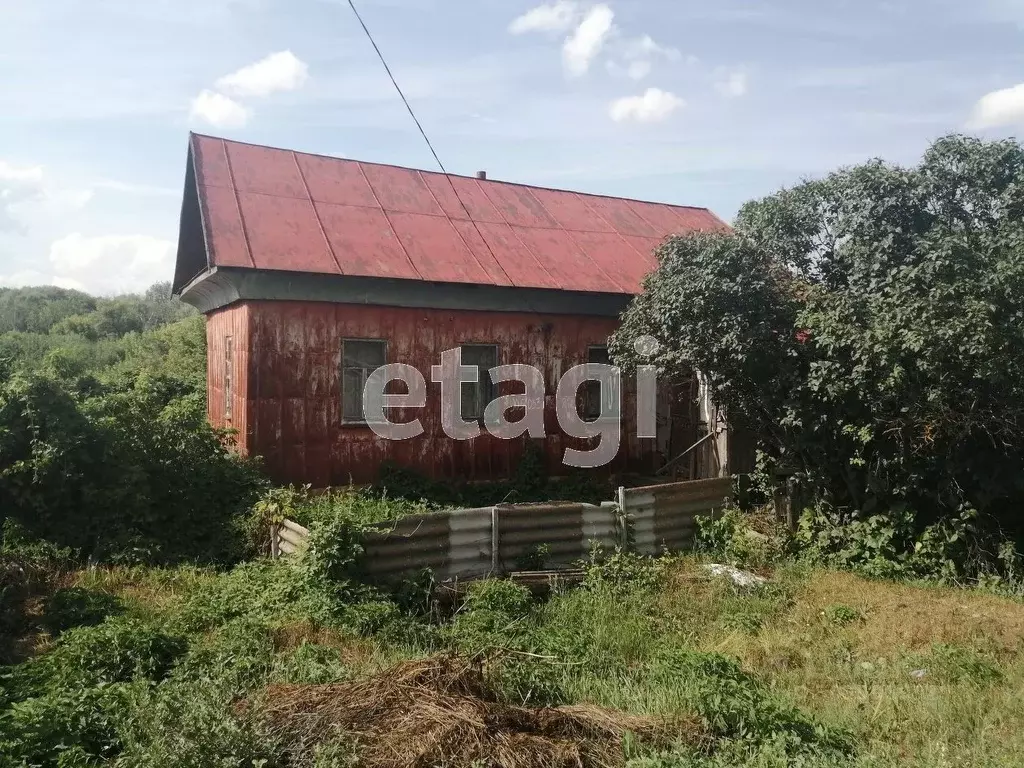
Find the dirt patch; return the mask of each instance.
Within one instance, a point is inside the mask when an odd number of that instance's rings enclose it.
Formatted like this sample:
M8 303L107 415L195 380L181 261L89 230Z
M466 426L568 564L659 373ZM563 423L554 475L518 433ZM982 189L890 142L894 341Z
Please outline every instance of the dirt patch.
M849 624L845 629L859 650L884 655L894 650L921 650L935 643L950 643L1011 653L1024 649L1024 604L996 596L963 589L918 587L870 580L843 572L820 572L808 581L796 598L791 618L801 623L821 622L823 612L831 606L844 605L857 611L861 618Z
M440 657L401 663L377 675L351 682L327 685L280 685L268 687L254 709L274 737L282 744L291 765L309 765L316 745L342 737L357 743L361 766L368 768L427 768L431 766L469 766L476 761L491 768L600 768L622 764L621 740L627 732L651 743L666 744L674 740L703 741L704 732L696 719L667 720L636 716L592 706L529 708L504 705L489 687L481 663L464 658Z

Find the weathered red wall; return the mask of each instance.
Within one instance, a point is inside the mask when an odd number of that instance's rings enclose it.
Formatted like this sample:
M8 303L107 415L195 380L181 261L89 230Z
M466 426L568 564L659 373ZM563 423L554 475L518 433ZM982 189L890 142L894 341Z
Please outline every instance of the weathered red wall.
M209 313L206 324L207 344L208 417L213 425L237 430L238 445L241 450L246 451L249 421L248 386L249 377L247 367L250 336L249 308L242 303ZM231 417L227 419L225 391L225 353L226 339L229 335L233 339Z
M497 343L500 364L528 363L544 371L547 385L545 450L550 472L560 473L564 447L588 447L558 430L553 397L560 376L571 366L586 362L587 346L604 344L616 325L615 318L426 309L302 302L247 302L209 315L211 420L215 425L224 423L216 405L224 400L216 343L232 328L238 364L248 349L245 415L236 405L235 424L245 436L243 448L250 454L263 456L270 475L279 482L310 483L315 487L374 481L381 463L389 459L433 477L477 480L507 477L519 462L525 440L505 441L484 433L472 441L453 441L444 434L440 423L439 384L430 383L430 366L440 363L440 352L467 343ZM343 338L387 339L388 361L412 364L428 381L427 407L391 417L397 422L421 418L425 433L407 441L383 441L367 427L341 425L341 350ZM605 471L649 471L656 466L655 441L636 439L633 387L623 386L624 427L618 459ZM234 389L240 394L242 379L240 372Z

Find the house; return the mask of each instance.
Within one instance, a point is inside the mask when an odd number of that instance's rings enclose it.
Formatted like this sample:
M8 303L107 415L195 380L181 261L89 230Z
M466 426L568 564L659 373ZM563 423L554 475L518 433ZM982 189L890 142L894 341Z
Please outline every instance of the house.
M445 350L461 347L464 364L529 364L544 372L545 437L540 441L551 472L557 474L565 447L593 444L564 434L555 420L554 393L563 372L575 364L607 360L606 342L622 312L656 262L654 251L668 234L724 228L725 224L708 210L562 191L473 177L456 176L295 152L192 134L189 145L173 292L207 315L209 419L214 425L236 429L239 450L262 458L276 481L324 486L373 481L382 462L390 460L434 478L495 479L513 473L528 438L501 440L485 432L472 440L451 440L440 427L441 409L433 393L420 411L424 433L410 440L384 441L365 423L362 412L363 385L370 371L385 362L410 363L427 378ZM637 438L629 385L624 387L620 450L607 471L651 473L701 434L689 395L660 397L658 438ZM474 420L497 391L486 375L463 387L462 417ZM585 410L593 400L584 387Z

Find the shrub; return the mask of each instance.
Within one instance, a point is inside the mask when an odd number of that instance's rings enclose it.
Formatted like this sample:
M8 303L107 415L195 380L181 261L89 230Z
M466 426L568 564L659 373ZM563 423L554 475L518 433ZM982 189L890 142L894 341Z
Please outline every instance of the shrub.
M568 697L563 685L563 671L557 661L533 656L509 653L492 662L487 672L488 684L504 702L519 706L556 706L568 703Z
M783 747L786 753L792 755L821 752L845 753L852 750L852 735L820 725L791 706L777 700L754 678L741 670L736 661L717 654L675 649L662 653L656 663L654 677L677 676L688 681L688 705L704 719L717 737L755 744L772 742Z
M1018 469L1024 462L1024 261L1019 244L1024 233L1024 146L1014 140L991 142L956 134L938 139L915 167L901 167L874 160L745 204L732 231L671 238L659 250L658 266L625 313L609 347L617 365L652 364L681 381L701 370L712 399L728 413L733 424L752 429L776 465L797 471L812 498L865 518L905 504L919 513L922 524L931 524L967 504L1017 530L1024 489ZM641 357L633 343L646 334L661 342L655 355Z
M825 618L831 623L840 626L844 626L862 618L861 613L858 611L845 605L837 604L826 608L824 612Z
M582 585L584 589L608 591L622 595L638 592L651 592L662 586L668 569L674 560L667 556L653 558L617 548L612 554L606 555L599 550L593 550L589 559L585 565L585 577Z
M188 591L180 607L168 617L167 624L172 631L187 633L201 632L244 616L270 624L303 619L305 615L300 604L303 598L303 584L298 564L288 561L257 560L239 565L213 579L205 580Z
M486 579L470 583L463 606L467 611L486 611L504 616L513 620L525 617L529 612L532 602L532 597L528 588L509 580Z
M272 668L275 654L272 632L267 625L249 618L241 618L229 622L220 627L213 633L194 644L190 652L173 673L175 680L205 682L233 695L242 695L266 680Z
M720 515L699 517L697 521L697 531L695 541L696 550L732 565L747 567L761 567L774 564L790 553L792 547L790 533L780 524L773 521L765 526L763 518L759 519L767 533L755 530L752 523L756 518L731 507L724 510Z
M107 617L119 614L123 611L121 601L114 596L106 593L75 587L58 589L44 601L44 612L41 623L50 633L56 635L70 628L81 626L91 626L102 623Z
M0 764L36 766L73 766L98 765L100 761L112 758L121 749L116 724L117 714L126 704L124 685L100 687L76 687L51 690L43 695L18 702L0 713Z
M999 537L998 532L986 526L975 510L966 507L933 524L922 527L914 513L902 505L895 505L889 512L862 518L848 519L824 509L807 510L801 518L797 538L805 557L832 567L852 569L869 576L884 578L920 578L955 583L987 576L1014 578L1019 568L1020 557L1013 543Z
M63 690L70 691L140 679L155 681L164 678L187 649L187 642L181 637L168 634L131 618L113 617L95 626L70 629L63 633L52 650L16 668L24 685L23 692Z
M952 683L967 682L977 685L987 685L1001 681L1004 675L997 665L990 659L972 649L957 645L938 643L932 646L928 654L916 657L911 663L915 667L927 669L930 674L942 681Z
M99 392L80 394L67 382L43 373L17 373L0 385L0 507L33 537L77 550L81 555L121 562L177 562L185 559L224 564L237 560L244 551L240 524L262 482L253 463L230 453L222 435L207 424L204 396L161 392L161 382L143 376L121 390L103 386Z
M275 660L271 676L274 681L289 684L308 684L313 685L334 683L351 679L352 673L344 662L339 650L333 647L304 642L292 651L279 655Z
M116 764L124 768L210 768L268 768L280 764L273 741L254 723L247 713L233 708L230 691L208 681L171 680L154 688L136 686L131 689L131 701L123 710L117 724L123 748Z

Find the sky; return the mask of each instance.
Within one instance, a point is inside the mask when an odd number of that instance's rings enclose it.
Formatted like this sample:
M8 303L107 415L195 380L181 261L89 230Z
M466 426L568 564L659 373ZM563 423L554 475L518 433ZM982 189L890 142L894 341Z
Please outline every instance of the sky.
M935 138L956 131L996 139L1019 134L1024 126L1024 0L722 0L699 2L688 0L355 0L448 171L574 190L709 207L728 221L745 202L841 166L876 158L912 165ZM0 0L0 286L51 284L106 295L139 290L172 277L189 131L341 157L433 169L434 162L345 0Z

